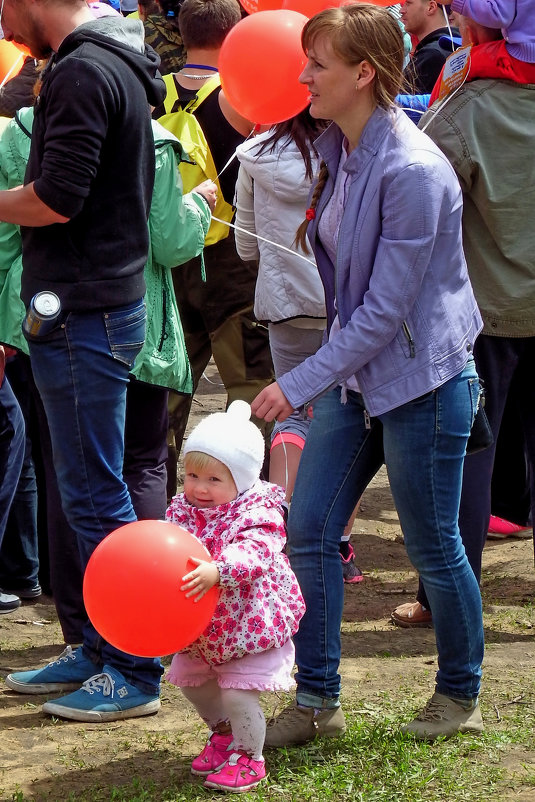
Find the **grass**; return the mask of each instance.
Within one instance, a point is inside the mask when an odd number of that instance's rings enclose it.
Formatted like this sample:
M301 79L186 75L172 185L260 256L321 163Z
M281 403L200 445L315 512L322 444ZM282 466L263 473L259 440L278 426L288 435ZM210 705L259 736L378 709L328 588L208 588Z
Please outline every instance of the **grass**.
M523 790L522 800L535 798L535 678L529 670L493 675L485 685L481 703L487 730L482 736L464 735L430 744L418 742L399 733L400 723L410 720L421 705L426 683L408 679L393 689L381 685L380 664L375 662L375 689L364 698L346 687L343 701L348 727L346 734L339 738L317 740L304 746L265 752L270 780L253 792L241 795L241 799L262 802L350 802L482 802L487 799L513 800L520 786ZM94 784L86 778L84 790L70 791L68 774L61 785L61 768L75 772L91 771L92 748L84 749L83 737L76 746L66 741L57 745L58 783L54 790L26 797L19 789L0 796L1 802L28 802L32 800L75 802L184 802L222 799L221 794L203 789L202 780L192 778L189 772L190 756L195 748L189 736L132 729L127 738L117 732L117 739L107 751L109 766L126 758L132 768L129 781L116 785L113 773L93 776ZM528 604L525 609L517 608L509 622L532 618L534 608ZM204 731L198 721L190 731L195 740ZM57 725L67 733L69 725L59 721ZM273 696L267 696L266 707L273 704ZM57 796L60 786L65 790L61 797ZM279 702L285 703L285 695L280 695ZM405 665L406 658L398 658Z
M319 740L301 747L266 752L270 782L250 793L240 795L243 800L255 799L259 802L303 802L307 800L367 802L480 802L492 796L501 799L508 780L500 756L514 744L535 748L533 729L534 712L531 704L502 706L502 713L507 719L505 728L479 737L466 735L433 744L420 743L399 733L400 716L409 720L414 710L414 700L405 698L395 709L396 717L385 717L386 702L380 693L378 702L344 699L344 707L349 725L346 734L340 738ZM138 775L121 787L94 787L83 792L64 796L65 802L188 802L192 800L221 799L221 795L204 789L201 781L192 781L188 763L180 755L180 750L167 741L155 737L148 746L166 761L176 748L175 769L163 784ZM527 766L522 781L525 786L535 785L535 770ZM18 792L9 798L17 802L26 802L30 799ZM82 756L72 750L67 758L75 763Z
M531 565L531 544L506 543L486 550L482 585L487 648L481 702L486 729L482 736L465 735L432 744L420 743L399 733L400 724L410 720L431 693L437 664L432 630L402 631L388 624L388 610L405 599L415 585L415 575L395 540L362 536L358 553L368 567L364 586L349 591L346 598L347 615L343 625L343 706L349 728L342 738L318 740L301 747L266 751L268 782L241 798L261 802L448 802L535 802L535 579ZM190 759L201 747L206 729L187 707L177 689L165 684L162 695L162 712L156 717L88 727L39 715L40 699L16 699L6 692L0 712L0 802L208 802L226 797L203 788L202 781L190 775ZM13 625L0 642L5 667L34 664L33 645L24 627ZM270 715L291 697L282 695L264 697L266 714ZM41 634L42 652L59 639L57 625L51 621L48 633Z

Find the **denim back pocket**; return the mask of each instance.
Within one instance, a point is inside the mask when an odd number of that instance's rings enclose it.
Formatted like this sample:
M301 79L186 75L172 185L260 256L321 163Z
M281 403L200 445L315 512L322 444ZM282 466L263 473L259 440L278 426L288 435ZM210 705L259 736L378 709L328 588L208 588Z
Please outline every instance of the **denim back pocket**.
M103 317L111 353L114 359L131 368L144 343L146 324L146 309L144 301L140 300L119 310L104 312Z

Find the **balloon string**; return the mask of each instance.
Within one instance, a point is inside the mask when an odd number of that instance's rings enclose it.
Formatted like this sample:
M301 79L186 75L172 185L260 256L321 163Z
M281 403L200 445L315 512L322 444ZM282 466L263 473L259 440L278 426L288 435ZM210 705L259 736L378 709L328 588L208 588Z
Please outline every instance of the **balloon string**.
M400 108L402 111L409 112L421 115L425 114L428 109L417 109L409 107L405 107L401 106Z
M237 151L236 149L222 168L217 175L218 180L222 174L229 166L237 156ZM248 139L254 135L257 129L256 124L244 140L245 143Z
M9 79L13 71L17 66L24 54L20 52L17 58L8 71L2 80L0 84L0 90L4 85ZM3 3L2 6L3 9ZM1 15L0 18L1 20Z
M263 237L257 234L224 220L222 220L213 215L212 216L212 220L216 221L236 230L246 234L273 246L279 249L287 252L302 259L315 267L316 267L315 261L308 258L297 251ZM218 174L216 178L219 178L237 156L237 149L229 159ZM244 141L247 141L256 132L257 126L255 125Z
M212 215L212 220L223 224L248 235L289 253L302 259L315 267L316 267L316 263L297 251L263 237L255 233L249 231L241 227Z
M442 5L442 8L446 23L448 29L452 47L452 52L456 51L455 50L455 44L453 40L453 36L451 28L448 14L444 5Z

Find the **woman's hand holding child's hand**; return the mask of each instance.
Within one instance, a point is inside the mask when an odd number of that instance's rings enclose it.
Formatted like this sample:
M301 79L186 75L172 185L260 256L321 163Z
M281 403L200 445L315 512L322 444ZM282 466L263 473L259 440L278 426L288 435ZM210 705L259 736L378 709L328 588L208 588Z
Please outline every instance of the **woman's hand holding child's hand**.
M215 563L205 561L190 557L189 560L197 565L195 569L182 577L182 581L186 583L179 588L186 593L186 597L189 598L193 596L195 602L200 601L207 592L214 586L219 583L220 576L219 571Z

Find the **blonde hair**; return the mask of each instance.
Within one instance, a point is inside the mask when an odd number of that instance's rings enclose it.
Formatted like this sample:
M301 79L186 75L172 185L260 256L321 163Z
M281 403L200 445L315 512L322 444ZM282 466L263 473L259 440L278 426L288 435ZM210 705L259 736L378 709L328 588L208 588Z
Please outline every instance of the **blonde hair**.
M372 86L374 100L376 105L387 110L392 108L404 82L403 72L404 48L403 36L398 23L386 8L366 3L357 3L324 10L308 20L303 29L301 38L303 50L307 52L318 37L327 37L336 56L349 65L356 65L365 60L371 64L375 70ZM322 161L317 182L311 198L310 209L315 210L328 177L327 166ZM306 238L309 221L307 217L297 229L295 243L306 253L310 252Z
M232 475L228 467L218 459L209 455L204 452L196 451L188 451L184 457L184 464L186 471L193 470L204 470L216 466L218 467L223 466L232 479Z

